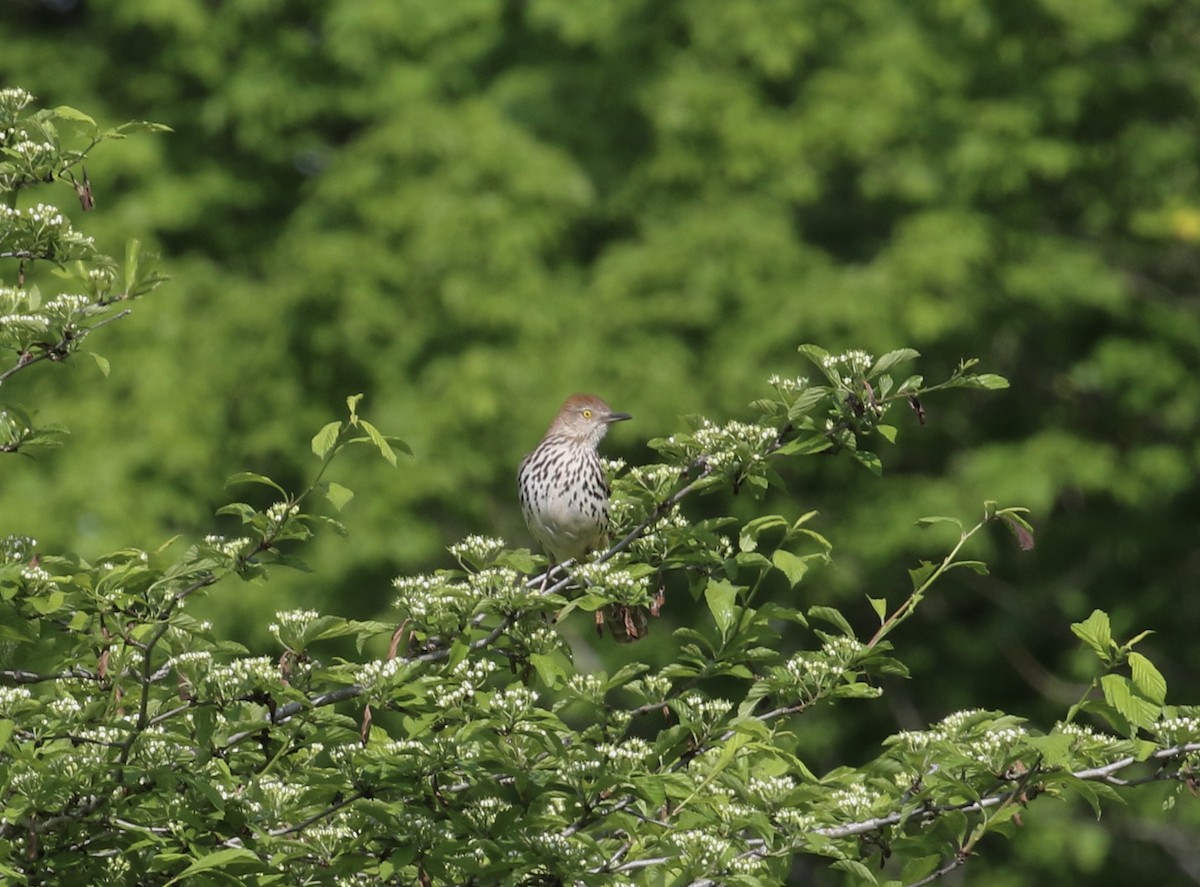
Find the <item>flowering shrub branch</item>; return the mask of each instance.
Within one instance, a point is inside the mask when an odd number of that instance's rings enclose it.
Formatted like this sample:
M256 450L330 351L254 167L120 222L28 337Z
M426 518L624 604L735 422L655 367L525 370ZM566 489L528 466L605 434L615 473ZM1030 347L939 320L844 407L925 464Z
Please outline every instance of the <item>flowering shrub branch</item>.
M230 481L271 490L272 505L232 502L220 511L238 529L153 553L130 547L95 561L46 552L26 536L0 540L0 869L13 883L176 884L190 879L335 884L778 885L800 854L862 884L927 885L969 862L987 834L1010 836L1019 816L1034 822L1043 796L1081 801L1095 809L1148 781L1191 791L1200 748L1200 706L1169 703L1166 680L1133 639L1117 641L1102 611L1069 628L1096 664L1093 685L1053 723L1035 724L1001 711L966 709L920 729L880 737L877 756L816 773L802 724L818 705L853 717L908 674L903 657L918 642L900 629L955 569L986 570L965 554L982 527L1000 523L1027 549L1034 535L1022 509L986 503L974 525L939 516L921 522L958 530L943 559L914 566L908 590L866 599L878 625L862 633L834 606L783 606L817 583L834 547L807 514L695 519L687 509L693 495L725 489L757 496L779 483L782 460L846 454L878 474L877 442L897 439L896 405L926 422L925 403L936 391L1001 388L1003 380L962 366L939 385L892 373L920 356L907 348L876 357L857 350L835 356L808 344L799 348L814 377L773 377L750 422L689 419L689 429L653 443L659 461L641 467L610 463L615 543L588 561L555 566L499 539L476 534L448 547L454 568L395 580L396 620L358 621L305 609L280 609L269 628L277 649L251 652L223 640L187 610L198 595L230 593L230 581L267 582L274 568L293 566L318 529L344 530L323 508L340 511L355 495L329 476L344 449L365 444L393 466L407 448L359 414L360 396L313 437L314 478L298 493L251 472ZM135 255L122 283L39 303L23 283L0 292L0 343L15 349L19 366L69 354L81 334L118 315L103 312L146 285ZM568 618L614 604L688 618L652 620L651 642L671 651L609 672L577 665ZM8 147L0 178L10 189L32 187L25 155L64 181L79 157L43 158L36 140L33 148ZM62 259L63 227L45 218L57 241L4 248ZM30 238L29 215L3 216L0 237ZM353 639L358 656L347 660L326 652L333 639ZM13 431L0 445L25 446L34 439Z

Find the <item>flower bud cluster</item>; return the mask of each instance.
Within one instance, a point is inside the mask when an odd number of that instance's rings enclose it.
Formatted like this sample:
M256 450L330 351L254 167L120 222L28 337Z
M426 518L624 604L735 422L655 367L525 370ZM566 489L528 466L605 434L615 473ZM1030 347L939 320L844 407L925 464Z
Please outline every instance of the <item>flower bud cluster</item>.
M613 560L602 562L590 562L577 566L573 572L573 578L591 591L607 596L613 601L629 606L646 605L650 603L648 577L635 577Z

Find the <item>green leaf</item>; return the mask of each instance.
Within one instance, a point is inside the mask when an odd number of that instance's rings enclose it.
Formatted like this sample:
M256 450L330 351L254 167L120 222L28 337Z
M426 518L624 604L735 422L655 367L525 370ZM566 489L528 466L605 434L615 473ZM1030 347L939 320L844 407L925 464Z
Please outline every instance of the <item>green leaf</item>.
M779 456L802 455L810 455L826 451L831 448L832 444L828 437L822 433L792 440L780 447L776 452Z
M779 549L772 553L771 560L772 564L786 576L791 586L794 587L801 582L808 569L807 559L785 550Z
M852 456L861 464L877 476L882 474L882 462L874 452L856 449L850 451Z
M96 363L101 372L104 377L108 377L110 372L110 365L108 360L97 352L87 352Z
M245 848L226 848L209 854L198 859L177 876L171 880L167 882L168 887L200 873L222 868L236 862L253 863L256 867L261 865L257 855Z
M39 594L35 596L31 596L26 599L28 605L40 615L48 615L61 609L65 600L65 593L58 588L46 594Z
M637 662L632 662L623 666L609 678L603 680L603 685L606 692L611 689L623 686L649 670L649 666L643 663Z
M936 571L937 567L933 563L926 561L922 561L919 567L908 570L913 590L920 589Z
M1006 389L1010 386L1008 380L1002 376L995 374L980 374L973 377L974 380L978 387L990 390L997 390Z
M395 452L387 439L374 425L360 418L358 423L363 429L372 443L373 443L387 462L394 466L397 464L397 457Z
M886 440L890 443L895 443L898 431L895 426L884 424L876 425L876 431Z
M229 487L241 484L256 484L270 487L286 497L287 493L281 486L266 476L256 473L247 471L235 473L226 480L225 486Z
M813 606L808 611L808 616L834 625L845 635L854 638L855 634L852 628L841 612L834 608L826 606Z
M561 651L556 650L548 653L534 653L529 655L529 661L541 681L549 687L558 688L564 686L568 679L574 674L574 670L569 661Z
M897 364L920 357L919 351L909 348L903 348L886 353L877 359L867 374L867 378L871 379L887 371Z
M337 440L341 426L341 422L329 422L312 438L311 445L312 451L320 458L324 458L334 446Z
M1158 705L1164 705L1166 698L1167 685L1164 677L1148 658L1138 652L1131 652L1128 656L1134 686L1140 694Z
M886 620L887 612L887 601L883 598L873 598L868 595L867 599L880 620L881 624Z
M705 589L704 597L716 624L722 635L726 635L736 618L734 613L736 596L739 588L724 580L710 579Z
M959 568L967 568L979 575L989 575L989 571L986 563L976 560L964 560L962 561L955 561L948 565L947 570Z
M335 509L340 512L343 508L354 496L354 492L348 488L335 482L329 482L325 494L326 498L332 503Z
M934 872L942 862L941 858L936 855L912 857L905 862L901 871L901 883L908 884L919 881Z
M73 107L65 105L61 105L51 109L54 116L62 120L82 123L86 124L94 131L98 129L98 126L93 118L85 113Z
M851 859L840 859L833 863L829 868L836 870L847 872L853 877L856 883L875 885L878 881L872 869L860 861Z
M1110 622L1108 614L1096 608L1085 621L1071 624L1071 631L1088 645L1103 659L1107 660L1111 654L1114 644L1112 639Z
M1072 762L1071 749L1075 741L1075 737L1067 733L1055 733L1047 735L1030 737L1025 741L1042 756L1043 763L1048 767L1069 767Z
M124 276L127 286L132 289L139 276L141 253L141 242L135 238L131 238L126 243Z
M1149 728L1155 723L1161 713L1161 706L1153 704L1135 693L1131 682L1121 675L1109 674L1101 677L1100 682L1105 701L1110 705L1134 727Z
M953 517L936 515L922 517L916 520L916 526L924 528L942 523L949 523L955 525L961 533L963 530L962 522Z
M109 130L106 134L114 134L117 138L129 134L144 133L163 133L174 132L173 128L165 124L146 121L130 121L115 128L115 130Z
M788 522L780 515L765 515L751 520L744 525L739 534L739 547L741 551L748 552L756 550L758 537L764 530L775 527L789 527Z
M6 746L15 728L15 722L9 719L0 719L0 751Z

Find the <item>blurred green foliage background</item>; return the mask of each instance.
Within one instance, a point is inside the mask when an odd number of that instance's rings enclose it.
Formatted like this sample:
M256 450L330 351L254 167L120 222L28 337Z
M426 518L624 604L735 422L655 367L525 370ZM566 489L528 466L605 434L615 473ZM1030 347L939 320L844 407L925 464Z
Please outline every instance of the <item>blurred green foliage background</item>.
M908 416L879 481L848 460L812 460L789 476L791 496L769 506L792 517L816 507L837 565L810 586L811 599L835 602L871 625L865 597L900 593L917 558L944 550L947 539L911 526L927 512L975 517L984 498L1031 506L1040 544L1026 555L999 532L990 542L991 577L959 575L918 614L901 657L915 673L854 725L808 717L814 767L863 758L889 727L918 727L962 706L1003 708L1036 719L1056 716L1090 678L1066 626L1102 606L1121 635L1154 628L1148 648L1180 699L1195 693L1200 655L1196 370L1200 366L1199 5L1158 0L874 0L834 5L816 0L227 0L9 0L0 9L0 85L27 87L46 105L71 104L112 125L136 117L170 124L174 135L138 137L88 164L98 209L78 222L112 255L133 235L161 253L173 282L89 344L113 362L102 383L91 360L18 376L4 393L72 429L65 449L7 464L0 494L0 528L88 556L216 531L225 477L245 468L295 486L315 469L307 439L360 390L372 421L413 445L415 458L395 472L365 455L337 479L359 492L344 515L352 537L325 539L308 574L277 574L269 587L217 588L202 609L229 636L264 647L270 613L303 603L348 616L387 615L393 575L450 564L443 546L476 531L528 545L515 496L514 471L567 393L590 389L636 417L606 441L607 455L645 461L644 441L677 430L683 413L746 419L769 374L805 373L795 345L919 349L931 380L972 355L1014 383L1008 392L952 395L928 404L928 425ZM1089 814L1039 805L1032 826L967 869L970 884L1049 884L1068 876L1099 884L1200 882L1195 808L1159 811L1167 791L1144 790L1137 806L1091 823ZM665 622L705 618L686 601L669 601ZM705 500L690 507L747 510L748 503Z

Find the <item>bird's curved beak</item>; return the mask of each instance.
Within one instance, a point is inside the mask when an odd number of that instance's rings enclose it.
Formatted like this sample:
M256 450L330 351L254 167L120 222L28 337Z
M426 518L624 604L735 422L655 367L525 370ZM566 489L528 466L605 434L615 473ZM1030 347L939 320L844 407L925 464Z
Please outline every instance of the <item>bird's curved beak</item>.
M614 412L608 414L604 420L606 424L610 424L622 421L629 420L633 418L631 414L619 412Z

